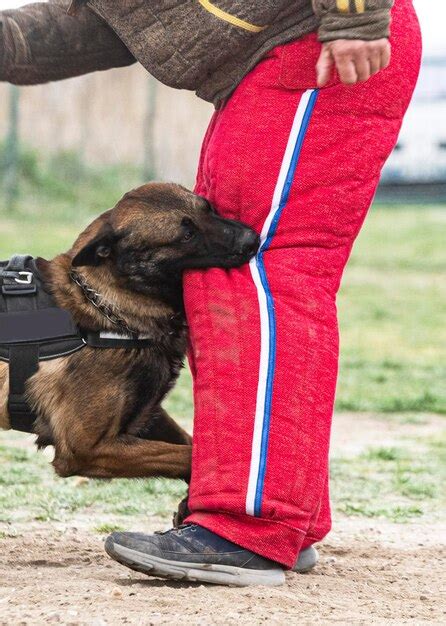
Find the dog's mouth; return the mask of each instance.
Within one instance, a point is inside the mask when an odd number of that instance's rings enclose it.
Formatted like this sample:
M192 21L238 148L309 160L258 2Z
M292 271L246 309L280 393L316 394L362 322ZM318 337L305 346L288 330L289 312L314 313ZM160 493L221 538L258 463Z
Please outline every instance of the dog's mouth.
M249 261L254 255L255 257L255 252L246 253L234 252L236 253L232 253L228 254L227 259L229 261L244 263Z
M236 267L244 264L250 261L257 253L259 249L260 241L259 236L254 236L247 242L246 242L241 246L236 247L236 249L230 249L225 252L221 252L214 255L211 254L208 259L210 263L215 262L215 266L220 266L225 267L232 266Z
M255 256L256 252L255 250L248 252L231 252L224 254L205 257L206 258L196 260L197 265L203 267L227 268L238 267L248 262Z
M257 253L259 249L259 242L258 240L243 251L235 251L229 252L226 258L230 261L242 264L247 262L251 260Z
M219 255L223 262L239 265L246 263L256 255L259 249L260 243L260 239L258 235L252 231L246 231L245 235L234 247L230 247L226 252Z

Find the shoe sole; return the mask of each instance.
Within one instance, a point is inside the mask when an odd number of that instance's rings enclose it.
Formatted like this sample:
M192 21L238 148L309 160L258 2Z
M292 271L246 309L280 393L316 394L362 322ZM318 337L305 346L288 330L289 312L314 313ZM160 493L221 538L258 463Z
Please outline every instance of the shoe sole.
M147 575L175 580L194 582L202 582L220 585L241 586L261 585L268 586L278 586L285 583L285 572L279 568L268 570L255 570L215 564L180 563L176 561L172 561L137 551L131 549L116 543L109 537L105 543L105 550L110 557L121 564L133 570Z

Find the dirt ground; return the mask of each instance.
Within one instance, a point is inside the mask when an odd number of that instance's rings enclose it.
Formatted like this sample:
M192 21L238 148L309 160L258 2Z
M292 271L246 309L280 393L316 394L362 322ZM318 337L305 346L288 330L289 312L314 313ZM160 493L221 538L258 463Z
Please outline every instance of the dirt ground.
M446 561L445 549L440 550L442 528L413 524L404 526L381 522L373 522L338 520L337 528L321 549L320 563L314 573L303 575L287 574L287 585L277 588L229 588L165 582L134 573L111 561L103 552L101 539L81 530L38 526L24 537L3 539L0 572L0 625L34 625L58 623L74 625L155 624L294 624L334 623L347 624L442 624L446 623L446 599L444 582Z
M288 574L286 586L275 588L229 588L166 582L135 573L110 560L103 551L103 538L91 531L92 520L81 519L68 523L30 523L9 533L6 525L1 527L5 535L0 541L0 624L9 626L51 624L101 626L127 624L143 625L158 624L278 624L446 624L446 527L438 521L431 523L425 520L396 525L383 519L341 518L334 519L334 529L320 549L320 561L314 572L306 575ZM366 416L336 416L332 447L353 453L366 445L394 443L403 428L396 423L382 423ZM433 434L445 422L433 415L423 426L405 424L404 434ZM165 520L151 518L144 531L156 530L165 525Z

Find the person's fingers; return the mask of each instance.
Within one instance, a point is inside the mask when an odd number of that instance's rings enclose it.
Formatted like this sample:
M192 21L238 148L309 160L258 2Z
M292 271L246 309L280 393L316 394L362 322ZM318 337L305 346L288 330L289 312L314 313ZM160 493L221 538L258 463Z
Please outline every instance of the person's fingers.
M330 78L332 69L334 62L333 58L330 51L328 47L323 46L316 66L317 76L317 83L320 88L326 85Z
M373 50L370 54L369 56L370 72L371 75L374 75L380 71L381 67L381 55L379 50Z
M354 85L358 80L358 76L355 63L351 56L343 55L335 56L335 60L337 69L341 82L348 85Z
M375 41L347 40L336 40L324 45L318 63L318 86L323 86L328 82L334 60L341 82L348 85L352 85L358 82L365 82L372 76L388 66L390 61L391 48L387 38Z
M353 61L358 79L359 82L365 82L370 78L371 74L371 68L369 59L362 53L357 55L356 55Z
M386 40L386 45L382 46L381 51L381 69L383 69L387 68L390 63L391 57L391 47L390 43Z

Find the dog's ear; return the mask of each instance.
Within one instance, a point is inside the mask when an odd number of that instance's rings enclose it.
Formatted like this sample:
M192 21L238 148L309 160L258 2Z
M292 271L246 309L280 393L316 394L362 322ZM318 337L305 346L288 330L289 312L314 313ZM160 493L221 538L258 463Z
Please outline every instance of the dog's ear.
M97 266L101 264L103 260L111 255L113 246L119 238L113 230L110 225L106 225L101 229L99 233L76 254L72 261L72 267L85 266Z

